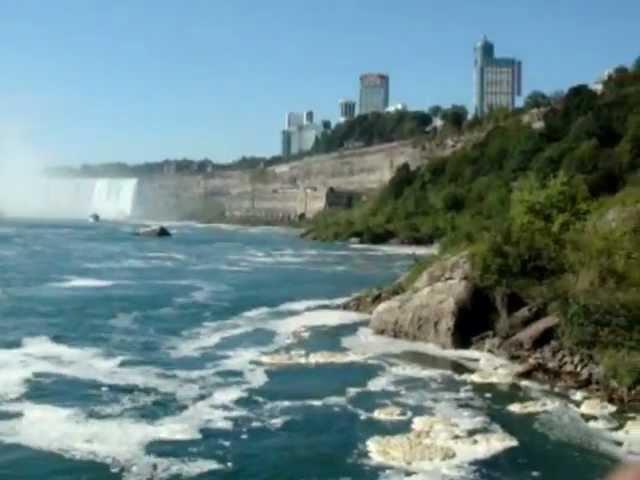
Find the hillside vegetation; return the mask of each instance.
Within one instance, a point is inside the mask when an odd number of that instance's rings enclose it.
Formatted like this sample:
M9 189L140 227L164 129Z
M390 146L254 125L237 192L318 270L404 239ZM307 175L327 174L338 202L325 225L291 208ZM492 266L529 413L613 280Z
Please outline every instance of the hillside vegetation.
M323 133L316 141L310 154L329 153L353 146L363 147L415 138L425 134L426 130L432 125L435 114L448 126L455 128L460 128L466 119L468 114L464 106L453 105L448 108L434 107L432 113L416 111L374 112L363 115L359 115L353 119L337 124L330 130Z
M583 84L571 88L556 107L551 107L545 115L545 128L536 131L522 122L521 114L501 114L498 122L481 141L446 158L437 159L414 171L404 164L380 195L350 211L326 211L314 220L310 235L323 240L346 240L355 236L366 242L384 242L394 238L413 243L440 243L445 252L469 248L473 253L475 276L488 289L513 291L531 302L542 302L562 317L561 336L565 346L596 352L610 377L625 388L640 384L640 180L637 175L640 164L640 69L618 69L599 95Z

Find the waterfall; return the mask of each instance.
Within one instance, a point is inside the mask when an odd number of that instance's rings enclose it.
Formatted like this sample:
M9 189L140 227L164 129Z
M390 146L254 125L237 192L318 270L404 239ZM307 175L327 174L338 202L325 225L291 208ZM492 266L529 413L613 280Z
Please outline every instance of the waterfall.
M133 211L138 181L134 178L117 178L103 179L81 178L38 178L20 178L13 182L5 181L0 184L0 213L8 216L44 218L87 218L91 213L96 213L105 219L120 220L130 217Z
M127 178L123 179L96 179L91 202L91 213L96 213L104 218L113 219L122 219L127 218L131 215L133 208L138 180L134 178Z

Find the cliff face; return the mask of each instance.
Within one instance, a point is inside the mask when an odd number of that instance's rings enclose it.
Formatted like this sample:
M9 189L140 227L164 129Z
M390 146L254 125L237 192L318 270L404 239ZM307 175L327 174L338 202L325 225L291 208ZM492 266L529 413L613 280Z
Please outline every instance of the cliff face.
M325 207L326 195L329 188L364 193L376 190L388 182L397 167L406 161L414 167L423 162L421 152L409 142L403 142L364 149L310 157L299 161L264 169L226 171L197 176L163 175L141 179L136 200L135 215L139 217L179 219L224 216L233 218L256 217L274 220L285 220L297 218L302 215L310 217Z
M224 217L240 219L247 217L286 221L302 216L311 217L326 207L327 191L338 192L352 192L358 195L365 195L375 191L386 185L398 167L405 162L414 168L434 158L446 155L465 144L469 139L448 140L438 144L430 143L418 145L411 141L400 142L359 149L309 157L293 162L263 169L222 171L204 175L162 175L140 179L136 203L135 216L145 218L211 220Z

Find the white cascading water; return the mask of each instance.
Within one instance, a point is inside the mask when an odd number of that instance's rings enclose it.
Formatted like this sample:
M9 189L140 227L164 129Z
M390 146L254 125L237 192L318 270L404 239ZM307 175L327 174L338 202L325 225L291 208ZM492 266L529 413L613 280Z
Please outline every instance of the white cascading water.
M123 178L119 179L97 179L95 182L91 204L91 213L97 213L100 217L110 219L123 219L127 218L131 215L133 208L138 180L134 178Z
M138 180L134 178L91 179L87 178L37 178L22 178L12 182L3 182L0 186L0 214L17 217L48 218L86 218L95 212L103 219L122 220L131 216L134 206Z

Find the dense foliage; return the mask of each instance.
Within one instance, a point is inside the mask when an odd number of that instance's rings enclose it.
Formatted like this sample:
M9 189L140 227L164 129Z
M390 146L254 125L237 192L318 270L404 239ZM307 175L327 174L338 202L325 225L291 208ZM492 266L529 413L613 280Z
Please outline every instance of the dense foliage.
M311 230L318 239L345 239L356 237L372 243L394 239L422 243L440 242L444 249L471 248L478 280L488 288L510 288L529 300L545 302L562 317L562 340L568 345L596 352L610 376L624 387L640 384L640 187L636 178L640 162L640 70L620 69L606 81L601 95L584 85L571 88L561 100L536 94L529 98L529 108L553 105L545 115L545 127L539 132L524 124L518 114L504 115L481 141L448 157L434 160L416 171L403 165L380 195L350 211L326 212L317 218Z
M536 90L530 93L525 99L524 104L524 108L528 110L536 108L543 108L551 106L552 102L551 98L543 92Z
M313 153L330 153L344 148L368 146L413 138L424 133L426 128L432 124L432 118L428 113L419 111L398 111L383 113L375 112L365 115L360 115L353 119L338 124L332 129L323 133L317 140L313 148Z

